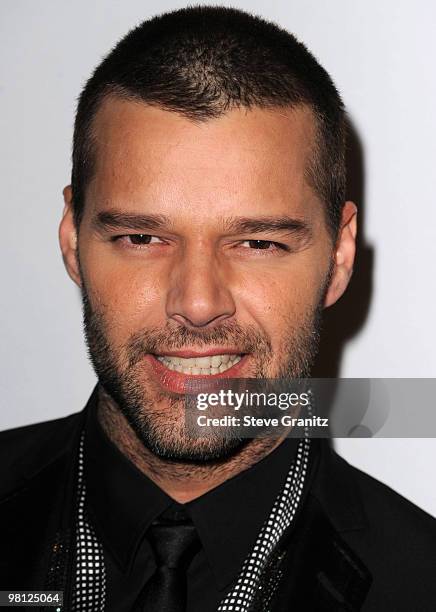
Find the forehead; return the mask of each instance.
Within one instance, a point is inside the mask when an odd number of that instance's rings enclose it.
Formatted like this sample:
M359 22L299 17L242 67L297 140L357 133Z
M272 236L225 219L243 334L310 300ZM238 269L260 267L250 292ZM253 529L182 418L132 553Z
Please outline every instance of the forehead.
M302 107L291 109L234 109L217 118L198 123L178 114L138 102L111 97L104 101L96 116L93 127L95 169L88 193L93 206L97 207L123 203L125 209L137 210L140 204L153 202L166 212L189 203L206 211L218 203L222 214L227 207L232 214L234 206L251 206L254 212L268 213L264 206L270 208L290 202L297 209L303 207L306 201L315 199L305 177L308 161L313 153L315 137L314 117L308 108Z

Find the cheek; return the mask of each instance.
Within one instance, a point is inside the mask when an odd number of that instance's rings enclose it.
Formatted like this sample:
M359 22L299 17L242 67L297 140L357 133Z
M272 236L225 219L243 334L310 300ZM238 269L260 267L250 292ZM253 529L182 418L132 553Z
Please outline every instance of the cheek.
M163 310L162 303L163 289L157 277L147 272L144 267L119 265L113 262L109 265L100 257L93 256L89 252L89 256L83 265L83 274L86 287L93 307L103 315L106 323L108 335L115 339L122 341L137 331L162 324L162 316Z
M315 266L310 268L287 270L280 274L271 274L255 278L253 277L242 286L239 301L242 306L242 311L247 313L267 335L274 345L281 344L284 335L288 330L302 326L313 313L318 304L320 288L322 284L322 276Z

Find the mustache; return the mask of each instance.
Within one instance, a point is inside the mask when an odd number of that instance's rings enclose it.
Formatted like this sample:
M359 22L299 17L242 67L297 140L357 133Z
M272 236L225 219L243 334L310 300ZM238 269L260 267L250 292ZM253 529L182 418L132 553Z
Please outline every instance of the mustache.
M145 330L135 333L130 339L127 345L127 351L130 367L134 366L147 353L163 353L167 350L178 350L187 347L196 348L220 346L224 345L237 347L241 353L249 353L262 352L266 355L271 353L272 347L270 341L253 324L243 327L235 322L226 322L215 328L199 330L192 329L182 326L175 327L167 322L165 328Z

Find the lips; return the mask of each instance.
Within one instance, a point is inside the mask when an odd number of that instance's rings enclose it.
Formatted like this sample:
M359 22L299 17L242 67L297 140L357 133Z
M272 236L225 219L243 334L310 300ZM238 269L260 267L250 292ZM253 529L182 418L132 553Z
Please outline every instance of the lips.
M191 388L203 387L205 383L215 381L221 378L235 378L242 377L241 371L247 359L247 355L221 352L207 355L192 354L186 358L186 353L174 355L165 354L159 355L147 355L146 359L150 364L155 375L162 387L175 393L186 393Z

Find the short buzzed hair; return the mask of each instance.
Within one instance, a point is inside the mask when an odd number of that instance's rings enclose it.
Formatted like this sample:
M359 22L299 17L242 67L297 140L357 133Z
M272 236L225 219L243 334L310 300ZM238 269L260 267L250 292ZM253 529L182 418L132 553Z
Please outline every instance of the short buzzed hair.
M337 235L345 196L345 113L342 101L330 77L304 45L291 34L274 24L236 9L220 7L198 6L163 14L146 21L128 33L102 61L86 84L79 98L75 123L73 149L72 186L75 223L79 227L83 212L86 188L94 173L95 155L93 136L93 120L104 99L111 95L142 102L176 113L198 122L217 118L233 108L272 108L305 106L310 108L315 119L316 141L307 169L307 179L325 206L327 223L333 237Z

